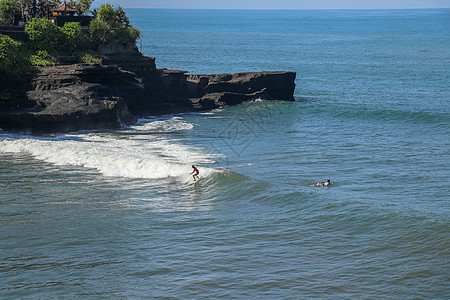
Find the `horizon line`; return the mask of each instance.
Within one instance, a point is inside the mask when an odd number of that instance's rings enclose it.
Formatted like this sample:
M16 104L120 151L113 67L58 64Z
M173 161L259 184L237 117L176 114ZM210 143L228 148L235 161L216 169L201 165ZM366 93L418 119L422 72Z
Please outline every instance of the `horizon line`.
M446 9L450 9L450 7L425 7L403 8L172 8L150 7L130 7L122 6L122 8L127 9L153 9L158 10L156 9L167 10L427 10Z

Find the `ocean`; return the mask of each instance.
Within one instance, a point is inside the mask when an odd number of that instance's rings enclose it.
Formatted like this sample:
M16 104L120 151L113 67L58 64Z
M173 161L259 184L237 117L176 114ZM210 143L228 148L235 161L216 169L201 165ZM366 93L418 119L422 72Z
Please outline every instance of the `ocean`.
M0 133L0 299L93 298L132 299L450 299L450 188L450 10L171 10L127 9L132 24L142 31L142 39L138 46L145 55L155 57L157 66L199 74L281 70L297 72L295 102L257 101L207 112L143 118L136 125L118 130L88 131L37 136ZM188 186L192 163L199 167L201 181ZM310 186L328 179L334 184L327 187Z

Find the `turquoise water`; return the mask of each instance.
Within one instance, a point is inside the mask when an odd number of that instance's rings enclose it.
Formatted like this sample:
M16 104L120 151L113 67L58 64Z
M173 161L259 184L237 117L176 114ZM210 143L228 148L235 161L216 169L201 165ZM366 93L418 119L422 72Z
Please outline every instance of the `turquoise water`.
M295 102L254 102L210 112L142 119L136 126L115 131L99 131L35 137L0 133L0 246L1 298L164 298L289 299L320 298L449 299L449 248L450 106L449 102L450 10L320 11L228 11L127 10L133 24L143 30L142 50L147 56L156 56L158 67L187 70L195 74L271 70L297 71ZM199 165L202 178L196 185L187 185L192 163ZM329 178L334 184L330 187L313 187L309 185Z

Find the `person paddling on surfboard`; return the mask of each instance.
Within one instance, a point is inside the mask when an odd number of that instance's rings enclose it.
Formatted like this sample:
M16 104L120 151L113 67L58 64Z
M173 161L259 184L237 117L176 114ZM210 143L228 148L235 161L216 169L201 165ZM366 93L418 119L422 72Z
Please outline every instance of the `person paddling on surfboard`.
M313 186L326 186L331 185L330 179L328 179L328 180L324 182L320 182L316 184L313 184Z
M189 174L193 175L194 180L195 182L198 178L199 179L198 173L199 175L199 170L194 166L196 165L192 165L193 171Z

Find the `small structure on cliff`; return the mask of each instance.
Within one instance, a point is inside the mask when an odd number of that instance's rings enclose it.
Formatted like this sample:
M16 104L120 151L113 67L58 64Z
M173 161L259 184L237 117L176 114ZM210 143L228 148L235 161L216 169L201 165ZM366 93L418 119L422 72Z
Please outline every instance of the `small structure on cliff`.
M64 26L65 23L70 22L78 22L82 26L88 26L93 18L92 16L87 16L82 14L77 8L73 8L67 5L66 1L60 6L58 7L52 2L48 0L33 0L30 4L23 9L22 20L19 24L23 24L35 18L46 19L50 19L52 23L58 26Z
M66 1L64 1L64 3L60 6L56 8L51 9L52 13L52 16L74 16L75 13L79 14L79 10L71 7L66 4Z
M52 14L49 19L53 22L52 23L58 26L64 26L65 23L70 22L78 22L82 26L89 26L90 23L93 17L80 15L80 11L67 5L65 0L62 5L56 8L51 9ZM77 14L77 16L74 15Z

